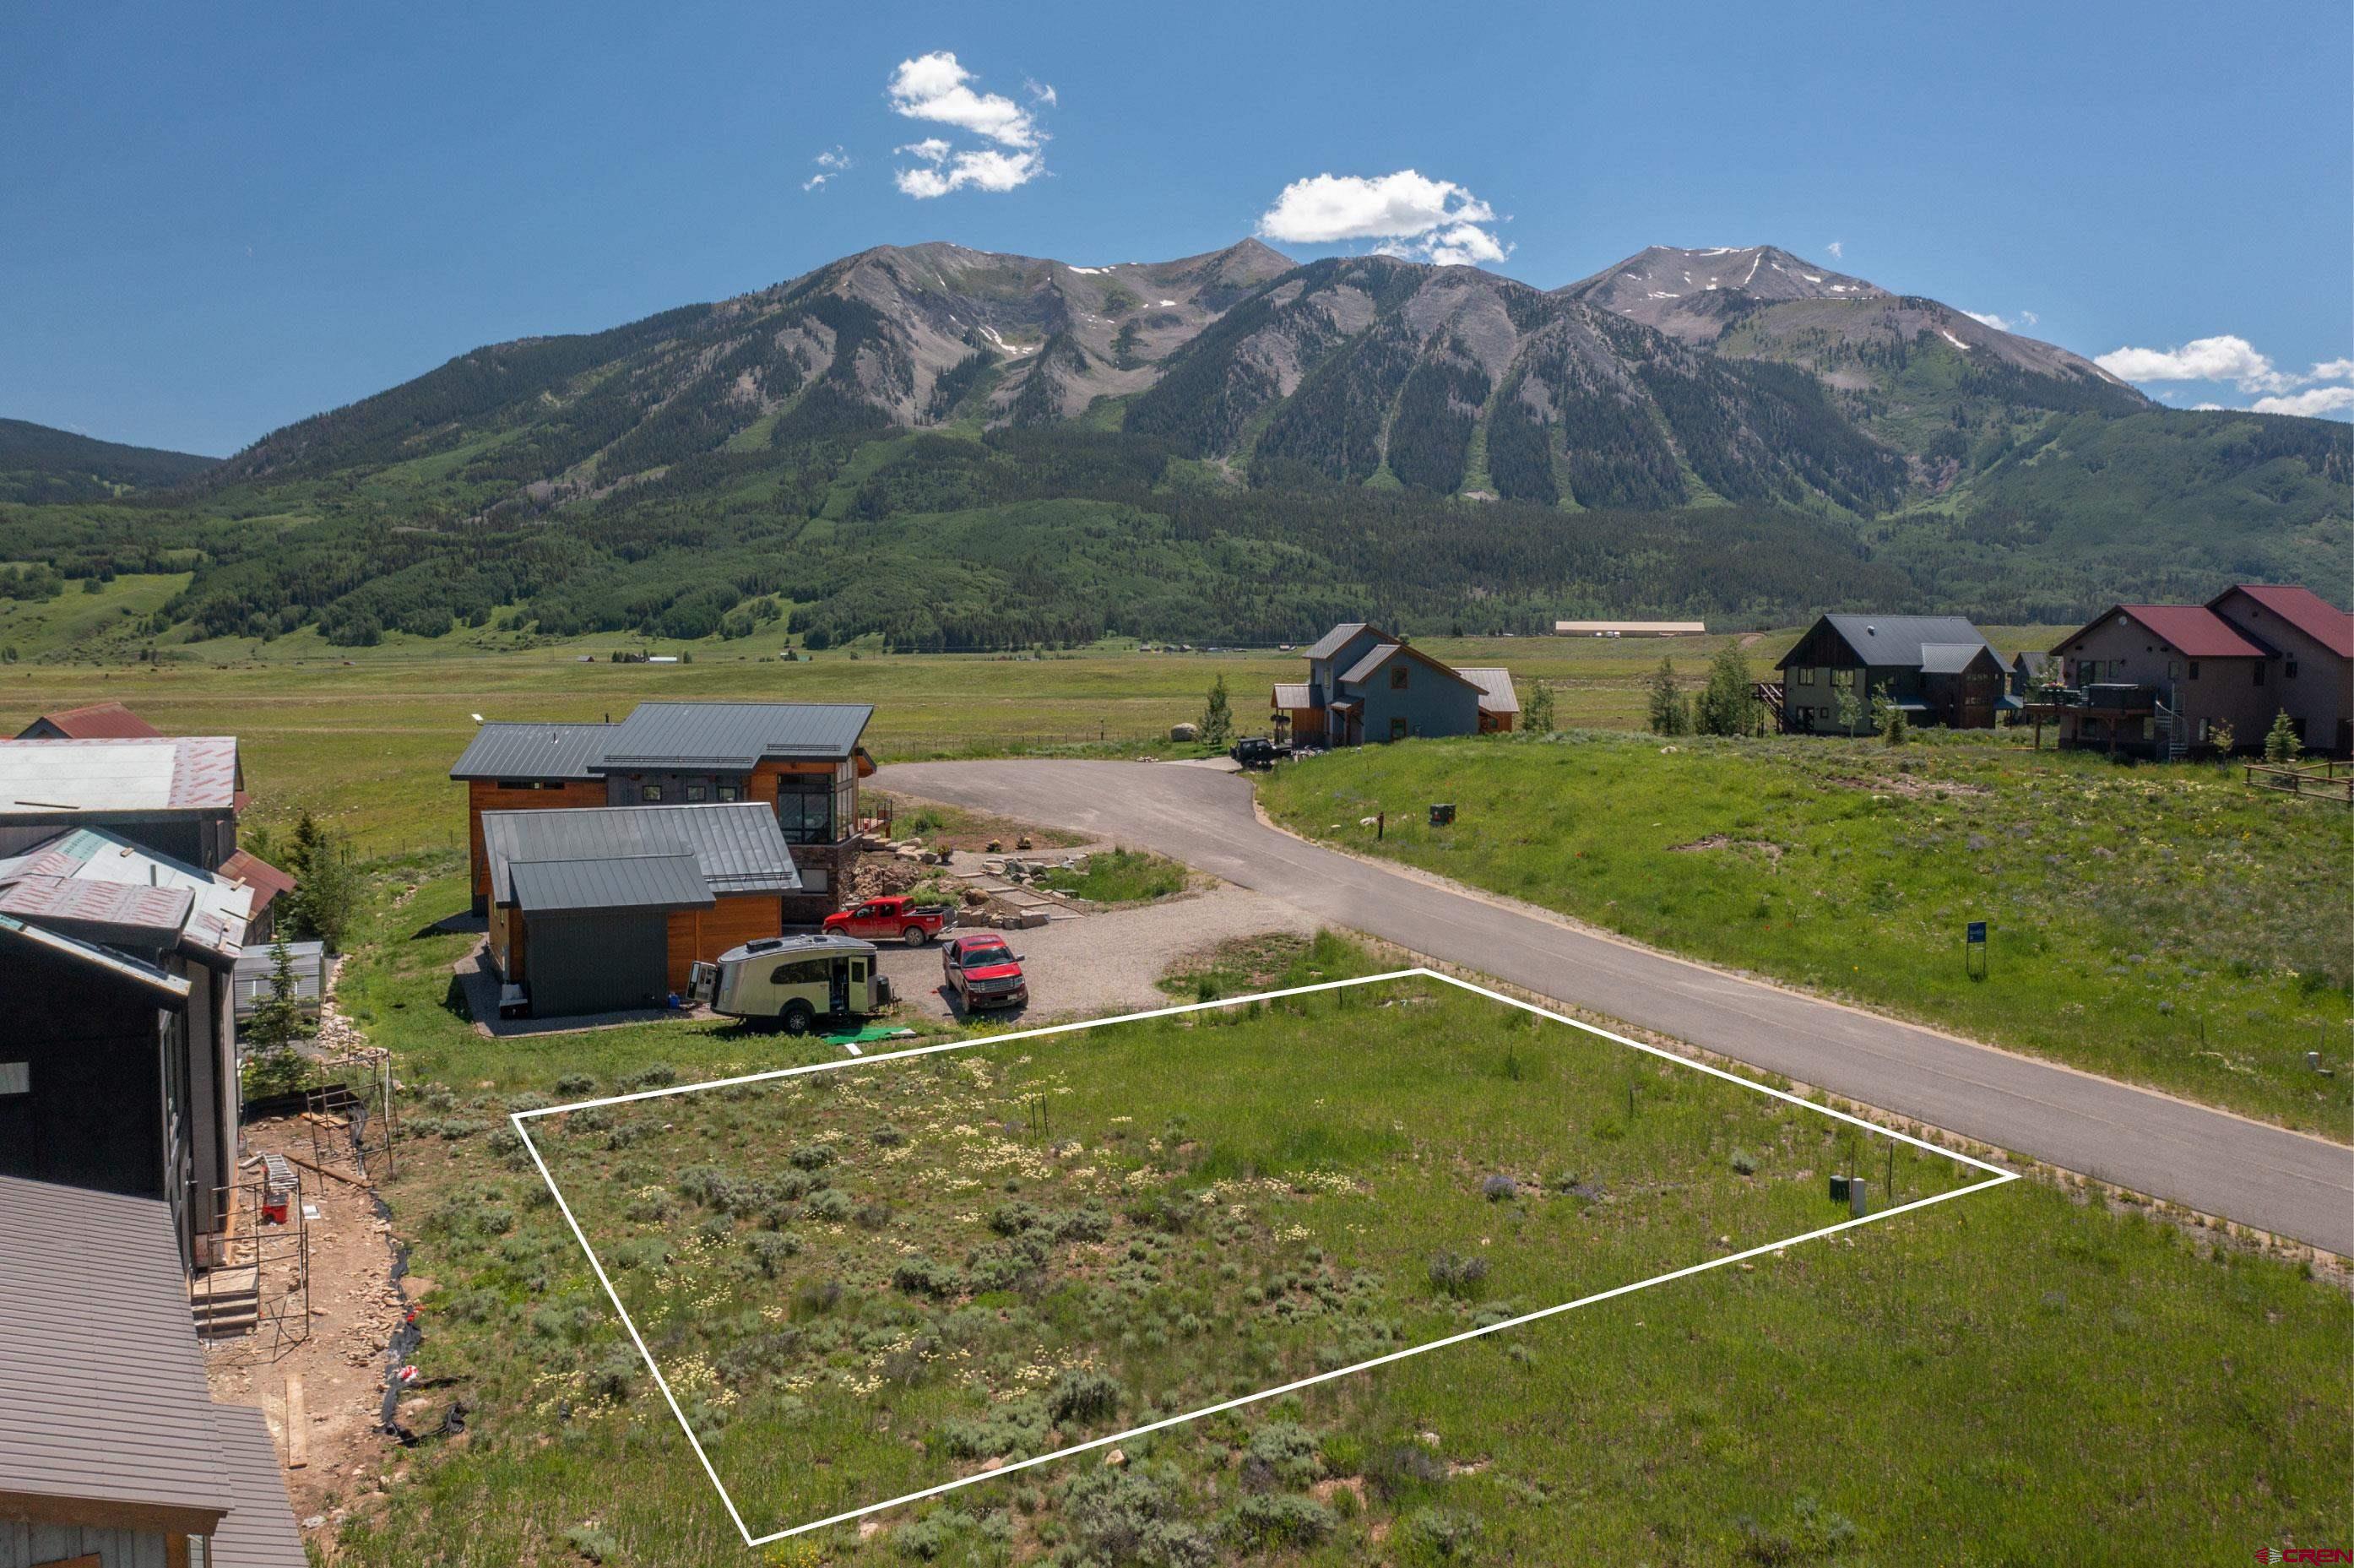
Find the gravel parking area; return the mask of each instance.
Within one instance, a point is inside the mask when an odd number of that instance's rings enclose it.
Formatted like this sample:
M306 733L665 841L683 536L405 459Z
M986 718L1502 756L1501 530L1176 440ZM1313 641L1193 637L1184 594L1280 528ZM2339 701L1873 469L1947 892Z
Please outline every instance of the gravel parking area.
M1120 907L1051 922L1047 927L1001 933L1023 960L1033 1001L1025 1010L997 1015L1033 1023L1105 1016L1171 1003L1172 998L1155 984L1182 957L1230 939L1272 932L1313 933L1317 923L1289 906L1247 889L1220 885L1148 905ZM939 946L911 949L887 944L881 947L881 971L891 980L910 1016L947 1020L960 1017L943 986Z

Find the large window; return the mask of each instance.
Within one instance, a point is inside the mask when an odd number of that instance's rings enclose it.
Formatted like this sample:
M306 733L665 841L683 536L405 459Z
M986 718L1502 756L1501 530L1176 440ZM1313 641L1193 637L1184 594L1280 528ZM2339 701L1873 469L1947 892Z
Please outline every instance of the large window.
M846 835L854 826L855 800L855 772L846 764L831 774L787 773L779 776L776 809L780 829L788 842L805 844L831 843Z

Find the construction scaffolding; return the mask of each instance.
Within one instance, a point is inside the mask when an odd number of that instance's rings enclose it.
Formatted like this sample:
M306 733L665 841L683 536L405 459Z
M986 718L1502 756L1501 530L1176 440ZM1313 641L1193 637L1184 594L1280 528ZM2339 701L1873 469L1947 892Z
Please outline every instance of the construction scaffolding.
M301 1178L292 1163L277 1154L264 1154L245 1161L245 1178L217 1191L221 1229L201 1240L205 1265L190 1284L190 1304L197 1332L206 1340L254 1335L256 1353L273 1360L290 1346L308 1340L311 1330L309 1231Z

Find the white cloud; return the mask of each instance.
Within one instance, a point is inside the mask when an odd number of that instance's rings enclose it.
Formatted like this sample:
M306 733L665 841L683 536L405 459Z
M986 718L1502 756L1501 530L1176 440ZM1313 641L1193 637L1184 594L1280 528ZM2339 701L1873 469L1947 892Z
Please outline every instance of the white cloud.
M2040 316L2037 313L2031 311L2023 311L2019 313L2021 321L2028 326L2034 326L2040 323Z
M1828 244L1827 250L1835 260L1843 260L1843 241L1835 239Z
M1960 313L1997 331L2009 332L2012 330L2012 323L1998 313L1966 311Z
M2313 417L2325 417L2354 411L2354 386L2331 386L2315 387L2290 395L2260 397L2252 406L2252 411Z
M996 143L998 146L960 150L943 137L931 137L894 149L896 154L917 160L919 165L895 169L893 181L899 191L917 199L932 199L963 188L990 192L1011 191L1046 173L1041 149L1047 137L1030 111L1004 96L978 91L977 78L947 51L940 51L901 61L885 88L890 108L903 116L950 126ZM1029 79L1024 84L1035 104L1051 107L1057 101L1054 88Z
M2219 403L2209 401L2204 401L2192 406L2193 411L2223 411L2224 406ZM2169 393L2163 396L2172 397L2174 394Z
M853 166L853 160L839 144L819 154L811 161L819 166L820 172L802 182L801 188L805 192L821 188L830 181Z
M970 84L978 79L960 65L953 52L938 51L900 62L885 90L890 108L904 116L953 126L1012 148L1031 149L1044 139L1030 112L1002 95L977 92Z
M2354 380L2354 358L2341 358L2315 364L2306 379L2312 381L2335 381Z
M1043 84L1033 79L1025 79L1024 88L1034 101L1050 108L1057 106L1059 101L1056 90L1051 84Z
M2162 350L2127 346L2095 357L2095 363L2111 374L2133 382L2180 380L2232 382L2243 391L2281 392L2296 384L2298 378L2284 375L2246 340L2233 334L2222 334L2191 341L2177 348Z
M1043 160L1036 152L1005 152L991 148L957 153L946 163L935 159L929 166L894 171L895 185L906 195L921 200L938 197L967 186L987 192L1010 192L1044 173Z
M1376 251L1445 265L1474 265L1503 261L1512 248L1498 240L1490 228L1497 220L1493 207L1454 182L1429 179L1411 168L1378 177L1325 175L1300 179L1285 187L1257 224L1260 236L1282 242L1320 245L1360 239L1378 241Z

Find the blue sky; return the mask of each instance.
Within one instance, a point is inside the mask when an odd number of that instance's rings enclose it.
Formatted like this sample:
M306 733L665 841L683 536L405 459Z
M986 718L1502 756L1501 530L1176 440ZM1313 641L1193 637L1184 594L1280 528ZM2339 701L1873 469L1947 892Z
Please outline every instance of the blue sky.
M938 238L1091 265L1208 251L1267 226L1295 257L1394 246L1473 260L1545 288L1574 281L1647 245L1778 245L1898 291L1932 296L2091 355L2141 350L2114 363L2172 402L2346 410L2354 401L2354 11L2342 4L1710 6L1235 5L347 5L19 4L0 10L0 413L137 442L225 454L283 423L382 389L485 341L607 327L666 307L762 287L864 246Z

